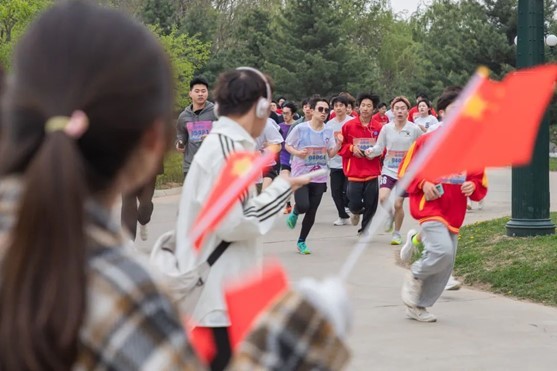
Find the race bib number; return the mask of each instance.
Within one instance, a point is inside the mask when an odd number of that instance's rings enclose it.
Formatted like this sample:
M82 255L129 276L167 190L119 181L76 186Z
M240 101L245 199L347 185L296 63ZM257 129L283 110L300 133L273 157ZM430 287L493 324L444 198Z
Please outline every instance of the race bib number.
M384 161L385 166L390 169L398 169L407 151L388 150L386 155Z
M327 151L325 147L307 147L308 155L304 161L306 166L314 166L327 167Z
M436 183L453 184L463 184L466 180L466 176L467 176L466 172L465 172L457 174L453 174L442 178Z
M358 146L360 150L364 151L369 148L374 146L376 142L376 138L354 138L353 143L354 145Z
M212 128L212 121L198 121L196 122L187 122L186 125L188 132L190 141L199 143L208 135Z

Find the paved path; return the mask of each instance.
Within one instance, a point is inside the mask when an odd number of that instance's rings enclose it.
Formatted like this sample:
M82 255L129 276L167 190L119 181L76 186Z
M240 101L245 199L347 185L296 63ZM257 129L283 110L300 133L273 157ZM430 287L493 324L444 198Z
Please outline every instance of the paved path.
M557 370L557 309L515 300L469 288L445 293L430 311L438 316L438 323L426 324L406 319L400 297L400 289L405 270L395 264L395 256L399 249L388 246L389 235L381 233L364 254L350 278L348 284L355 314L353 330L348 340L354 355L349 370ZM295 231L287 230L283 218L262 242L267 256L279 258L287 269L293 282L304 276L323 277L338 271L356 240L356 228L351 226L333 227L331 222L337 218L329 191L325 195L308 242L313 254L309 256L297 255L295 247L299 226ZM467 214L467 223L510 215L510 169L489 172L490 189L483 211L473 210ZM156 198L154 218L150 226L150 241L138 243L140 247L152 244L155 236L173 227L179 195L167 195ZM551 173L551 199L552 211L557 211L557 173ZM416 223L408 217L402 229L407 230Z

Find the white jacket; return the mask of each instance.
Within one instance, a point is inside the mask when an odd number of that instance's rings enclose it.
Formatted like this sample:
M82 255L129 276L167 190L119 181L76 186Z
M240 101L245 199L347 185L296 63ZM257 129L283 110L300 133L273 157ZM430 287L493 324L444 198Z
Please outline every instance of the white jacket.
M216 231L207 237L199 253L193 250L193 246L187 236L197 215L208 196L225 162L225 158L232 152L242 150L255 151L255 141L246 130L234 121L226 117L220 117L200 147L193 160L183 188L178 219L176 253L180 271L185 272L192 269L199 263L206 260L217 245L224 240L232 243L225 252L212 267L202 293L193 314L194 324L207 327L221 327L230 325L224 300L224 284L250 271L255 271L261 264L262 250L258 245L258 238L270 231L277 216L282 210L286 201L292 193L289 182L280 177L276 178L272 184L259 195L255 195L254 187L235 204L229 214Z

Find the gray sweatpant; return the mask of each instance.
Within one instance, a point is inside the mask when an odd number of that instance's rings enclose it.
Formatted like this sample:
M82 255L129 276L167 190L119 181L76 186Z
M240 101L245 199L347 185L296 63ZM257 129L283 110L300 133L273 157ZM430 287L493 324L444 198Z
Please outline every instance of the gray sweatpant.
M445 225L439 222L431 221L433 222L424 222L421 226L421 239L424 246L424 250L421 258L412 265L411 270L414 276L422 281L422 290L417 303L419 307L429 307L433 305L443 292L452 272L456 255L458 239L458 235L451 233Z

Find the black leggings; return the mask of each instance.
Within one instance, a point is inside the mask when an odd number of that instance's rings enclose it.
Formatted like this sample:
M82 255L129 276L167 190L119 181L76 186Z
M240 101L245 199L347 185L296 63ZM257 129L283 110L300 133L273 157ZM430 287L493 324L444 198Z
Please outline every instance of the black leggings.
M295 205L294 212L297 214L305 214L302 224L300 235L298 241L305 241L315 221L315 216L323 195L327 188L326 183L310 183L303 186L294 193Z
M143 186L128 194L122 196L121 221L122 226L126 227L135 240L137 223L138 222L142 225L146 225L150 221L153 211L154 206L152 200L155 191L156 177L154 177Z
M348 181L342 169L334 169L334 168L330 170L330 179L331 191L332 197L336 207L339 217L345 219L349 218L349 215L346 213L345 208L348 207L348 199L346 193Z
M358 231L363 231L372 219L376 211L378 203L378 179L376 178L363 182L356 182L348 181L347 194L349 201L349 209L354 214L363 214L361 229Z

